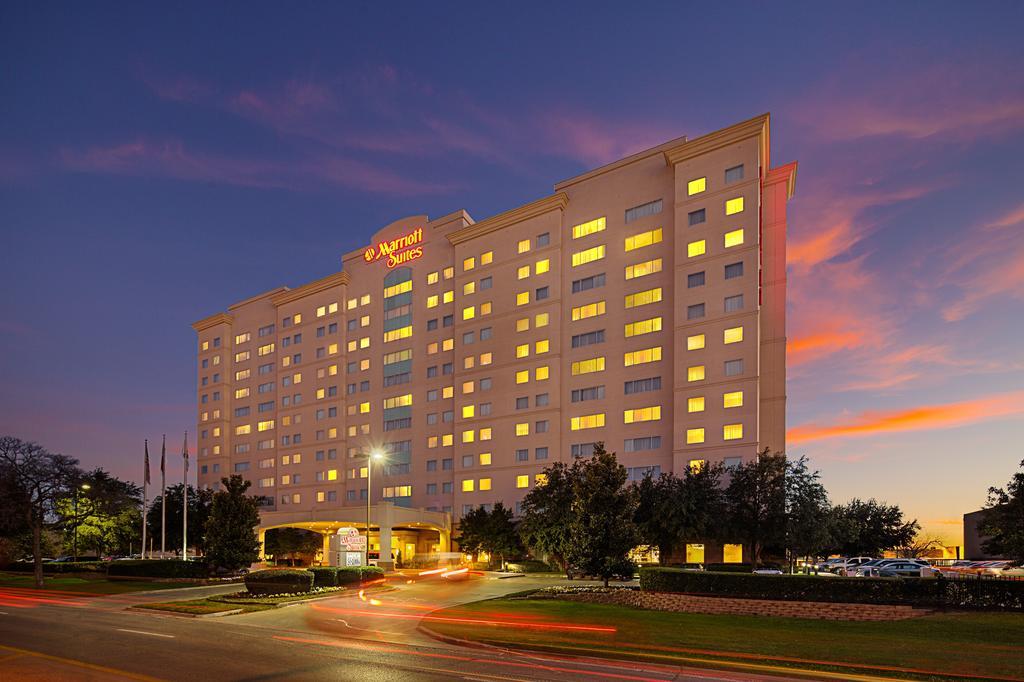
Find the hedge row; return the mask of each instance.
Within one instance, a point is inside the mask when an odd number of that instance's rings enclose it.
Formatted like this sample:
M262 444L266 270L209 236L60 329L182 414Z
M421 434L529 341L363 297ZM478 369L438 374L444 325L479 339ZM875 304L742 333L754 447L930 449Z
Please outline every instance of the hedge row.
M367 567L315 567L307 569L266 569L248 574L245 579L246 588L253 594L275 594L301 592L307 592L314 588L323 588L353 585L383 577L384 573L383 569L375 566Z
M539 573L560 572L558 568L551 566L544 562L536 560L524 560L526 561L510 562L507 565L507 569L512 572L531 573Z
M188 561L169 559L151 559L147 560L126 560L109 562L108 576L164 578L206 578L209 574L208 565L201 561Z
M106 572L110 562L96 561L79 561L77 562L51 562L42 564L44 573L63 573L86 572ZM20 572L34 572L34 562L16 562L6 566L5 570Z
M974 608L1024 610L1024 581L988 580L951 580L940 578L885 578L831 579L808 576L789 575L785 576L711 572L699 572L668 568L641 568L640 585L642 591L687 593L698 595L756 599L904 605L945 608Z

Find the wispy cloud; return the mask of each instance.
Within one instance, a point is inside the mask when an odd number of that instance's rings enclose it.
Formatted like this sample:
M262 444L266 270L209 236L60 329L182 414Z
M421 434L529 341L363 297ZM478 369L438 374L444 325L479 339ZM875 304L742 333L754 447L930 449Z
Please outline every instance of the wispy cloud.
M787 440L792 444L800 444L818 440L860 437L889 433L952 428L1024 414L1024 391L1017 391L952 403L920 406L893 410L862 412L852 417L826 424L807 424L794 427L787 432Z

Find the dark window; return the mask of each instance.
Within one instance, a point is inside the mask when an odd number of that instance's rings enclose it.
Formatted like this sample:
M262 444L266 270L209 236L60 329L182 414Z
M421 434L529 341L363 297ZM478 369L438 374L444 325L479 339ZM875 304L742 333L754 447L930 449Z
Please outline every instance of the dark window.
M427 321L427 331L433 331L438 329L438 320L435 318Z
M627 381L624 384L624 392L626 395L646 392L660 390L662 384L660 376L650 378Z
M535 294L535 300L543 300L549 298L549 286L545 286L536 289Z
M706 209L699 209L688 214L688 220L689 226L692 226L704 223L706 222Z
M725 279L730 279L743 276L744 272L743 262L736 263L725 265Z
M604 384L600 386L591 387L580 389L574 389L571 393L571 400L573 403L591 400L602 399L605 397L605 389Z
M744 167L743 164L726 169L725 174L725 181L727 184L733 182L741 180L744 178Z
M744 308L743 294L740 294L724 298L724 310L726 313L739 311Z
M542 233L536 237L536 246L539 247L547 246L550 242L550 233Z
M653 201L627 209L624 217L627 224L641 218L652 215L660 214L663 209L663 202L661 198Z
M586 333L573 336L571 342L572 348L578 348L605 342L605 330L601 329L596 331Z
M572 281L572 293L577 293L605 286L606 281L606 277L605 273L600 273L592 276Z
M705 315L705 303L700 303L698 304L690 305L687 309L687 319L694 319L703 318Z
M694 273L689 274L687 283L689 288L693 288L703 286L705 285L705 271Z

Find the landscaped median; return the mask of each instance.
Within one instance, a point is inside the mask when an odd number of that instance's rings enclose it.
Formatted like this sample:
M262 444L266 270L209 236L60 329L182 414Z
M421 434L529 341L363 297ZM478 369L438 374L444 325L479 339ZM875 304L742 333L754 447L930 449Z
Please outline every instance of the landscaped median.
M247 574L245 578L246 591L186 601L151 603L135 607L195 616L228 615L277 608L308 600L327 598L352 587L360 587L383 582L385 571L376 567L317 567L308 569L266 569Z

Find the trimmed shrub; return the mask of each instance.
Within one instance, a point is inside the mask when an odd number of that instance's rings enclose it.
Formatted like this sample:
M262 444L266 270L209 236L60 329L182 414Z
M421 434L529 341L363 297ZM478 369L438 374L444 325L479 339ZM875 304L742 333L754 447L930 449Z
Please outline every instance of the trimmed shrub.
M308 593L313 589L314 574L307 569L267 569L253 572L245 575L245 583L248 593L255 595L268 595L298 593Z
M1024 610L1024 581L994 580L950 580L942 578L883 578L831 579L808 576L784 575L780 576L713 572L696 572L667 568L643 568L640 572L640 586L642 591L687 593L696 595L756 599L904 605L939 608L975 608Z
M360 567L337 567L337 586L343 586L366 582L384 577L384 571L381 567L372 566Z
M80 561L76 562L51 562L42 564L44 573L49 573L106 572L110 562L96 561ZM5 567L5 570L20 572L34 572L34 562L16 562Z
M508 570L512 572L531 573L560 573L558 569L548 565L544 562L536 560L526 560L518 562L510 562L507 566Z
M749 563L713 563L704 565L705 570L712 572L745 573L751 573L753 570L753 565Z
M313 576L313 587L317 588L338 587L338 577L339 567L334 567L326 566L324 567L312 567L307 569Z
M209 569L206 563L201 561L189 561L166 559L153 559L149 560L127 560L110 562L107 575L115 577L185 578L206 578L209 574Z

